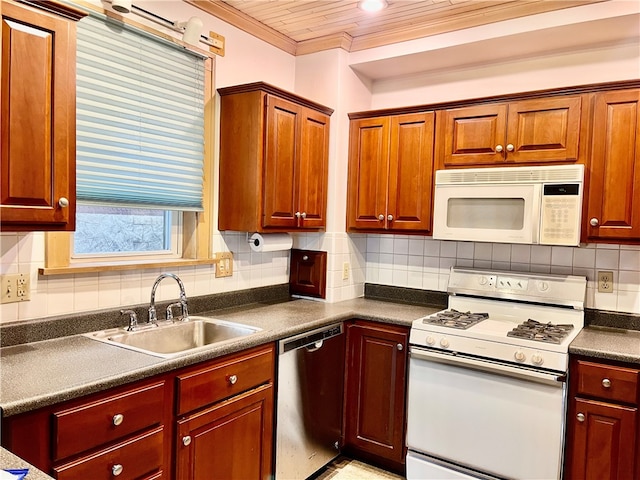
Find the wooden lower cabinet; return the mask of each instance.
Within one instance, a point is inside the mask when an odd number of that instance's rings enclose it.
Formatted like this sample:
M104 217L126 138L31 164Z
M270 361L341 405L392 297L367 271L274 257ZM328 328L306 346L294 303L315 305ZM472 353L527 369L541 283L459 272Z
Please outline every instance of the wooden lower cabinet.
M269 479L272 475L273 386L268 384L225 401L178 421L176 444L176 479L181 480L192 480L225 479L230 480Z
M2 446L36 467L60 480L105 480L113 478L130 480L189 479L262 480L272 476L274 399L273 388L275 361L275 344L267 344L95 394L5 418L2 422Z
M572 359L570 369L570 393L564 479L572 480L637 480L640 474L640 451L638 415L639 369L618 365L611 365L592 362L586 359Z
M344 436L344 449L346 453L400 472L404 470L405 455L407 356L409 328L359 320L346 324L347 338L347 349L345 381Z

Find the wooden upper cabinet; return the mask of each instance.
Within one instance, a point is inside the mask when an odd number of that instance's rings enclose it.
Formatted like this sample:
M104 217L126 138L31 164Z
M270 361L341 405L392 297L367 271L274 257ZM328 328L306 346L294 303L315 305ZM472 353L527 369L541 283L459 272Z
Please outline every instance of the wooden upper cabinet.
M416 231L427 233L431 227L431 213L433 160L434 112L421 113L351 120L350 135L347 225L349 231Z
M595 95L594 116L587 210L585 218L585 226L588 240L640 240L640 89L632 89L599 93Z
M324 229L326 223L326 209L329 141L329 119L333 110L260 82L251 84L220 89L221 107L219 230L268 232Z
M525 164L572 163L581 161L581 151L580 146L583 112L581 95L533 99L507 103L487 104L444 110L439 116L438 122L439 142L437 156L438 169L449 168Z
M2 94L1 105L2 127L0 198L0 226L4 231L75 230L75 122L76 22L86 14L55 2L44 2L47 11L13 2L2 1Z

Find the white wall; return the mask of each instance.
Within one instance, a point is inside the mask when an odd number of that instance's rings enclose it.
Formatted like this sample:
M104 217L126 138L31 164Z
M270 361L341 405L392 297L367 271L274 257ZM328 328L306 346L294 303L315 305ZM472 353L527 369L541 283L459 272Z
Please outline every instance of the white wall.
M364 281L444 291L448 266L456 265L584 274L590 278L589 306L611 310L640 313L640 255L638 247L590 245L585 248L568 249L433 241L427 237L384 235L346 235L345 229L348 140L348 112L411 105L560 86L635 78L640 78L640 49L638 41L603 43L560 50L533 53L524 58L504 58L497 53L494 60L475 66L463 57L464 68L428 70L429 62L417 62L407 56L426 53L435 61L445 61L450 48L465 50L479 42L504 40L503 45L520 32L536 36L535 30L547 26L560 27L599 18L629 15L640 10L640 3L618 0L433 37L351 54L338 50L293 57L179 0L137 2L144 8L173 20L185 20L195 14L204 20L205 28L226 36L226 57L216 58L216 88L262 80L336 109L331 119L328 219L327 233L295 235L294 246L329 251L328 302L362 296ZM32 301L0 306L0 322L5 322L149 302L150 287L160 270L75 275L39 278L36 272L44 263L44 234L28 234L4 233L0 235L0 273L32 272ZM233 250L236 260L234 277L215 280L213 266L179 268L177 272L185 282L188 295L192 296L288 282L288 256L286 252L255 254L249 250L244 233L213 233L215 250ZM592 281L596 269L614 270L615 294L595 294ZM159 289L160 299L177 297L176 287L168 282ZM381 78L367 78L353 70L355 65L368 66ZM412 67L412 72L394 78L392 64ZM347 261L351 267L349 279L342 279L342 266Z

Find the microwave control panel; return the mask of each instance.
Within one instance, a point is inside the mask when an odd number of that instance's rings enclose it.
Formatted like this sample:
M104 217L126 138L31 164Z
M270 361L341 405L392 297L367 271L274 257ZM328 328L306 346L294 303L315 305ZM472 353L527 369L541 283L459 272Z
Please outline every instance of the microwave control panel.
M560 244L558 245L578 244L580 235L580 221L582 205L581 185L577 183L569 184L552 184L543 186L540 232L540 243L549 245Z

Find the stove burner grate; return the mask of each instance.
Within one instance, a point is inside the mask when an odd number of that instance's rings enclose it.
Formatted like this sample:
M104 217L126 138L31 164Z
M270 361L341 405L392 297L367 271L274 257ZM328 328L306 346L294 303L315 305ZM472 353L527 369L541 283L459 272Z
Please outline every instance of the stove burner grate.
M526 339L548 343L560 344L562 341L574 327L572 324L561 324L555 325L551 323L543 323L529 318L528 320L518 325L514 329L507 333L507 336Z
M482 313L460 312L454 309L450 309L437 313L430 317L423 319L423 324L428 324L454 328L459 329L466 329L490 317L488 313Z

